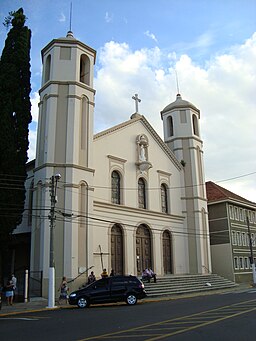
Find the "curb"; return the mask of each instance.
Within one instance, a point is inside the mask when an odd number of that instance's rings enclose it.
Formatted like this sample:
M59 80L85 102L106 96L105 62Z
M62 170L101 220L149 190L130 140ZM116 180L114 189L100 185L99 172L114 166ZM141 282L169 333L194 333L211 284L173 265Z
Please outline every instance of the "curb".
M34 301L26 303L18 303L11 307L7 306L1 306L4 307L8 307L8 311L4 312L4 309L0 310L0 317L10 316L22 314L26 313L30 313L43 311L47 311L77 308L73 305L67 305L57 306L54 308L46 308L47 302L43 300L44 301ZM194 297L205 296L224 293L227 292L235 292L241 290L256 288L250 285L242 287L238 287L226 289L213 290L205 292L186 293L169 296L161 296L153 298L149 297L143 299L138 302L138 304L150 303L157 302L174 300L191 298ZM105 304L96 304L93 306L108 306L109 304L113 305L113 303L107 303ZM35 306L33 309L33 305ZM124 303L120 302L122 304Z

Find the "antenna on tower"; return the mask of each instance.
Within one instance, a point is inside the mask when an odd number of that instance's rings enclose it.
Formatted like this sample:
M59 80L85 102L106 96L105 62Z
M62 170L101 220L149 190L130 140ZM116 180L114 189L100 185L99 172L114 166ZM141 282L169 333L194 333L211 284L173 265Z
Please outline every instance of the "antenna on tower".
M179 87L178 76L176 68L173 70L175 70L176 82L177 89L177 93L180 94Z
M72 26L72 1L70 4L70 20L69 31L73 31L71 30Z
M73 35L73 33L71 29L72 27L72 1L70 4L70 17L69 26L69 30L66 37L70 38L74 38Z

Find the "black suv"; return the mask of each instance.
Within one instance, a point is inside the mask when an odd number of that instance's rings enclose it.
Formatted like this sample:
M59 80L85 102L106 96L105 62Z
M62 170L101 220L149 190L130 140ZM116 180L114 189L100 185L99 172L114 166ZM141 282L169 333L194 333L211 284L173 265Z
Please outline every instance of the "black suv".
M125 301L129 305L134 305L137 303L137 299L141 299L146 297L146 293L144 289L144 285L137 277L133 276L112 276L114 277L109 277L98 280L83 288L73 292L69 296L69 304L73 305L77 305L81 308L89 307L90 304L95 303L120 302Z

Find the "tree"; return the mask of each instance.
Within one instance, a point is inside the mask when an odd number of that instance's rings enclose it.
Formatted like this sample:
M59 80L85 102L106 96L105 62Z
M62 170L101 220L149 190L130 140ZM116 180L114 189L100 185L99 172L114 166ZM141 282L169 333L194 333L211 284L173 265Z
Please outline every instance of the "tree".
M8 17L6 17L4 25L8 27L12 25L6 39L0 62L0 169L0 263L4 260L3 255L6 255L13 230L21 222L24 209L25 193L26 167L27 158L29 123L31 122L30 83L30 48L31 32L25 24L26 18L21 7L18 11L10 12Z

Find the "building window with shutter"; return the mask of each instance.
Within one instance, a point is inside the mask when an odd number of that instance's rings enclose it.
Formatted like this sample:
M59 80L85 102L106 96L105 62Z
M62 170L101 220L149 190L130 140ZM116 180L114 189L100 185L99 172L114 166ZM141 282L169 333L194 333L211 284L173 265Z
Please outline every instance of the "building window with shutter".
M143 178L139 178L138 183L138 202L139 208L147 209L146 208L146 187L145 182Z
M164 184L162 184L161 187L161 209L163 213L168 213L168 195L167 186Z
M120 204L121 202L121 185L120 187L121 182L121 178L118 172L117 171L113 171L111 175L111 199L112 203L116 204Z

